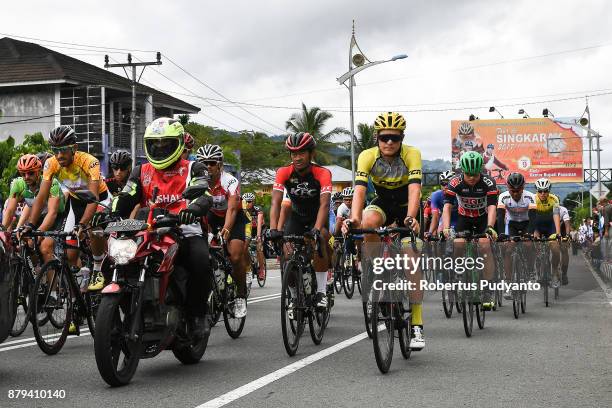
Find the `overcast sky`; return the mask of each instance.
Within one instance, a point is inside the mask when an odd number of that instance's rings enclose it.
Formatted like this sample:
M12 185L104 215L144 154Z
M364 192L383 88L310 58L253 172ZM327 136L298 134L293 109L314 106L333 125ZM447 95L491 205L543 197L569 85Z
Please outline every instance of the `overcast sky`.
M194 76L232 100L281 107L298 108L301 102L334 111L330 126L349 126L348 91L334 80L348 69L348 54L352 19L356 20L357 41L370 60L385 59L402 52L410 55L407 59L370 68L356 76L355 100L356 122L372 122L377 111L396 110L405 112L408 125L406 142L420 148L425 159L449 158L450 120L467 118L471 112L483 119L497 117L484 108L494 104L507 117L519 117L517 110L522 107L533 116L539 116L545 106L558 116L581 116L585 106L585 98L561 101L549 101L612 91L612 38L610 2L604 0L562 1L301 1L113 1L83 1L73 2L28 1L3 4L1 33L56 41L162 52ZM202 107L205 115L193 116L198 122L223 128L264 130L270 134L280 134L285 121L295 109L244 106L247 112L223 102L214 102L227 112L212 107L203 99L174 95ZM145 83L163 90L194 94L206 98L222 99L164 59L159 71L181 85L174 84L149 68L144 74ZM612 94L589 98L593 127L602 133L602 167L612 167ZM104 52L79 49L54 48L101 67ZM135 53L141 59L154 60L155 54ZM111 56L124 62L124 51ZM409 112L431 108L434 112Z

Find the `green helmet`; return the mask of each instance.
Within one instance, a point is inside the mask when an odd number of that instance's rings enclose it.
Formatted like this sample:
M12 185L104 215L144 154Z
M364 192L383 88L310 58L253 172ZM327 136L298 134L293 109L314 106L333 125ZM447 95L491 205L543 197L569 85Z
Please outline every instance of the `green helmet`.
M478 152L472 151L468 151L463 154L460 159L460 165L462 170L465 174L472 175L476 175L481 173L483 165L483 160L482 156Z
M179 160L184 149L184 129L180 122L170 118L163 117L154 120L146 129L144 137L145 153L148 160L154 168L161 170L169 167Z

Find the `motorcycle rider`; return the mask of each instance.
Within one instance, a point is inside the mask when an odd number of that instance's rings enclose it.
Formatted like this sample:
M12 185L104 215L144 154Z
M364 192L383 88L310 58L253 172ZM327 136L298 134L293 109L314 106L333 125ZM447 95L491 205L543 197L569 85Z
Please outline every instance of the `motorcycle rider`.
M208 241L203 236L200 219L206 215L212 203L209 193L188 203L180 194L190 185L208 185L208 171L201 163L189 161L181 158L184 148L184 129L178 120L163 117L155 120L147 127L144 137L145 152L148 162L134 167L123 190L113 201L113 211L126 218L137 204L147 207L153 198L153 192L157 188L156 204L163 204L165 209L172 214L178 214L183 234L179 242L179 250L176 267L183 267L188 273L186 307L191 319L193 336L200 339L211 331L206 301L212 289L212 277L209 265ZM97 215L94 224L98 224L105 215Z

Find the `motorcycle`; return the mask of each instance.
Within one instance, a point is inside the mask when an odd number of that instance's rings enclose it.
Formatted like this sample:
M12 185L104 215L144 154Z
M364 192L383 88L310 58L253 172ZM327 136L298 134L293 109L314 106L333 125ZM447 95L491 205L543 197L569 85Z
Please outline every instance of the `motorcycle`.
M108 255L114 263L111 282L102 290L102 299L97 313L94 345L97 367L103 379L111 386L121 386L130 382L141 359L155 357L164 350L171 350L176 358L184 364L194 364L200 361L208 345L208 335L200 339L192 337L192 328L184 306L187 295L187 271L175 265L181 234L177 215L163 213L154 217L156 210L162 210L161 204L150 204L147 221L132 219L110 222L105 229L105 233L110 235L108 242ZM183 198L191 200L203 195L207 187L201 186L190 186L182 193ZM153 193L153 203L157 194L157 187Z

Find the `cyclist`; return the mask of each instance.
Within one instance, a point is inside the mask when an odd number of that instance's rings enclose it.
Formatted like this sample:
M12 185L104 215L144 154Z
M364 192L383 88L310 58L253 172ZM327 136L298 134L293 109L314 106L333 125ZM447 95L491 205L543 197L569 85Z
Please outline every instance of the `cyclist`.
M315 156L316 141L309 133L300 132L287 136L285 145L290 154L292 164L277 169L272 196L272 204L270 214L270 237L275 238L281 236L278 232L278 223L281 211L281 203L285 189L291 201L291 212L285 221L284 232L291 235L302 235L307 232L312 233L321 243L329 241L327 226L329 221L331 192L332 188L331 172L327 169L312 162ZM317 308L327 308L328 304L326 293L327 279L329 264L328 245L321 245L322 256L315 250L314 257L314 268L316 273L317 287ZM297 295L292 292L292 299Z
M54 156L46 160L39 190L33 203L26 228L31 229L36 226L51 192L54 177L56 178L64 190L70 193L66 206L66 216L63 230L67 232L74 231L80 238L98 208L96 203L87 203L79 199L73 192L78 190L87 189L95 195L99 201L105 204L110 204L110 195L107 187L101 176L99 161L92 155L78 150L76 133L71 127L63 125L52 130L49 134L49 143L53 152ZM90 244L94 262L93 268L94 278L90 280L89 290L101 290L104 285L104 279L101 270L106 244L103 236L96 234L90 234ZM78 259L78 250L70 249L68 253L68 259L71 265L76 266Z
M119 150L112 153L109 159L109 163L113 173L113 177L107 178L104 180L112 196L116 196L123 188L127 182L127 181L132 169L132 158L129 152L123 150Z
M182 154L181 157L183 160L191 160L191 151L193 150L195 143L195 141L191 134L185 131L184 136L184 149Z
M337 214L339 209L343 203L343 196L341 192L337 191L332 196L332 205L330 206L329 217L329 224L330 232L333 233L335 232L337 225Z
M423 227L424 231L428 231L430 228L432 224L432 203L431 205L432 198L432 194L430 194L424 202L423 200Z
M440 189L433 192L431 196L431 221L428 234L432 236L442 232L442 214L444 206L444 190L451 178L455 176L455 174L452 170L448 170L439 174ZM457 218L457 203L454 199L451 214L451 228L454 229Z
M456 226L457 232L464 232L468 231L474 234L481 234L486 233L493 239L497 239L497 233L494 228L496 222L497 190L495 181L483 173L483 159L481 155L473 150L462 154L459 164L463 173L455 176L450 180L444 192L445 196L445 203L443 213L443 232L446 237L450 237L451 215L454 198L458 202L458 216ZM484 279L491 280L495 266L489 238L480 238L478 242L480 249L480 256L484 258ZM461 256L465 253L465 239L457 237L454 241L454 253L456 257ZM485 291L482 305L485 310L491 310L494 305L490 291Z
M13 180L11 184L3 225L6 230L9 227L16 210L18 202L24 200L26 204L16 228L18 229L24 225L28 219L32 204L40 187L41 181L41 174L42 164L38 157L32 154L25 154L17 161L17 169L21 176ZM65 198L60 185L57 179L53 179L47 203L42 212L43 220L37 228L42 231L61 229L65 207ZM52 261L54 254L53 250L54 246L53 239L48 237L41 240L40 249L44 262Z
M536 211L535 230L534 235L536 238L547 237L552 240L561 238L561 229L559 211L560 202L557 196L551 193L551 182L546 178L541 178L535 181L535 187L537 191L536 198ZM553 276L551 284L551 288L557 288L560 282L559 277L559 270L560 252L559 243L556 241L549 242L552 255L552 266Z
M401 114L394 112L386 112L378 115L374 122L376 146L361 152L358 158L354 192L350 217L343 227L343 232L347 234L349 226L365 228L377 228L395 223L401 226L409 226L418 237L420 227L416 217L420 207L422 168L420 151L414 147L403 144L406 121ZM422 290L414 290L410 292L412 308L412 318L411 349L420 350L425 346L423 334L422 305ZM370 177L378 196L364 209L368 179ZM406 274L407 279L417 284L421 278L421 269ZM364 239L365 243L380 242L380 238L374 234L365 234ZM410 249L407 254L416 256Z
M249 222L245 225L245 233L247 241L247 248L249 240L256 239L257 247L257 256L260 269L257 273L262 280L264 277L264 265L265 260L263 252L263 248L262 233L264 225L264 214L260 207L255 205L255 195L252 193L245 193L242 197L243 201L242 208Z
M570 237L571 225L569 212L566 207L559 205L560 228L560 232L562 238L560 246L561 266L561 284L566 285L569 283L568 279L567 274L569 263L569 255Z
M452 148L453 168L460 169L459 160L463 153L469 151L475 151L480 154L484 153L485 150L483 146L481 137L476 135L473 125L469 122L462 122L458 129L457 136L452 141Z
M523 236L527 234L533 234L535 226L536 209L535 198L534 194L525 190L525 180L523 175L517 172L513 172L508 177L506 181L508 190L499 195L497 207L497 231L501 234L506 234L510 236ZM504 258L505 279L509 282L512 278L512 271L511 254L515 244L514 242L508 242L504 244L505 251ZM533 265L533 249L527 252L527 265ZM511 300L513 296L509 288L504 295L507 300Z
M213 202L211 210L208 214L207 219L208 225L215 231L220 230L222 238L226 242L230 260L233 266L234 278L237 283L237 297L235 301L235 307L234 314L236 318L242 318L247 315L246 292L246 272L250 265L248 252L244 250L246 238L245 231L245 225L248 221L242 209L239 182L233 175L223 170L223 150L219 145L207 144L197 149L196 160L207 167L210 177L210 186Z
M156 203L163 203L168 212L178 215L182 231L177 258L177 266L184 268L189 275L187 282L187 295L186 304L189 312L194 337L201 338L210 332L210 327L206 302L212 288L212 276L209 265L209 257L207 240L203 235L199 219L206 215L211 204L211 197L207 194L192 201L188 204L181 194L189 185L208 185L208 172L202 164L185 160L181 158L184 147L183 136L184 128L177 120L162 117L155 120L146 129L144 137L145 152L148 162L133 168L122 194L118 195L113 202L113 211L126 218L139 203L142 209L148 206L153 199L153 191L157 189Z

